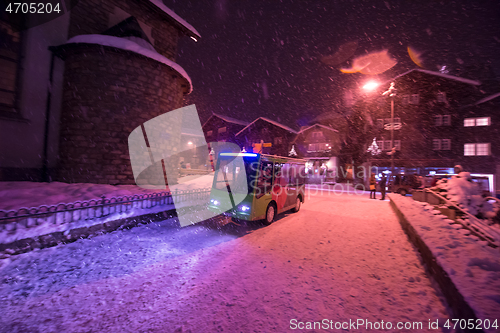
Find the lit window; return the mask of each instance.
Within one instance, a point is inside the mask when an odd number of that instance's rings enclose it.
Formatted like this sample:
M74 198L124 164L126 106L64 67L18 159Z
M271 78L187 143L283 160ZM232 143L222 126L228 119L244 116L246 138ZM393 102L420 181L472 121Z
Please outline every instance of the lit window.
M400 150L401 148L401 140L394 140L394 147L397 149L395 150Z
M218 133L222 133L226 132L226 127L222 127L218 129Z
M450 126L451 124L451 115L443 115L442 118L442 125L445 126Z
M479 117L481 118L476 118L476 126L489 126L490 124L490 117Z
M481 156L491 155L490 154L490 143L478 143L476 146L476 155Z
M475 126L475 118L465 118L464 121L464 127L470 127Z
M313 152L317 151L317 145L315 144L309 144L308 147L308 151Z
M207 136L209 137L212 136L213 132L212 130L211 130L207 132Z
M441 150L450 150L451 148L451 140L449 139L442 139L441 144Z
M441 150L441 139L433 139L433 150Z
M419 94L413 94L412 96L411 94L410 100L410 104L419 104Z
M443 92L438 92L437 95L437 102L442 103L446 103L446 94Z
M464 156L474 156L475 154L475 144L467 143L469 144L464 144Z
M440 115L436 115L434 116L435 120L435 126L442 126L443 122L443 117Z

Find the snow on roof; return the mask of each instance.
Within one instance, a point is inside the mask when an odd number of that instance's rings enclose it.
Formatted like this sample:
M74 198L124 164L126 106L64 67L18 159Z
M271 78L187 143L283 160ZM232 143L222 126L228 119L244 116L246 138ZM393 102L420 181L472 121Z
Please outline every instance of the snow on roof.
M274 125L282 128L286 130L295 134L298 134L297 131L296 131L291 128L272 120L265 117L259 117L249 124L235 135L236 136L237 136L248 128L253 124L259 120L263 120L270 123Z
M299 133L301 133L308 130L313 127L317 126L336 132L338 132L338 130L334 129L324 125L320 124L315 124L304 128L299 131Z
M221 119L227 122L236 124L244 126L246 126L250 123L244 121L233 118L224 115L216 114L218 113L213 113L208 120L204 123L202 127L204 127L212 117L216 117Z
M398 75L392 79L387 81L386 83L389 82L393 81L414 71L419 72L425 73L431 75L438 76L449 79L453 80L472 85L481 85L481 81L467 79L451 75L445 74L438 72L422 69L413 69Z
M201 36L199 32L192 26L180 17L174 12L166 6L163 4L162 0L148 0L152 3L157 7L163 11L182 26L192 33L195 36L191 36L194 37L201 38Z
M193 91L192 82L186 71L181 66L169 59L161 55L157 52L146 48L133 41L123 38L111 36L95 34L90 34L88 35L82 35L76 36L68 40L65 44L81 44L79 43L94 44L112 47L133 52L144 56L164 64L170 67L177 72L189 82L189 93Z
M484 98L475 103L475 105L478 105L494 99L498 97L500 97L500 92L495 94L494 94Z

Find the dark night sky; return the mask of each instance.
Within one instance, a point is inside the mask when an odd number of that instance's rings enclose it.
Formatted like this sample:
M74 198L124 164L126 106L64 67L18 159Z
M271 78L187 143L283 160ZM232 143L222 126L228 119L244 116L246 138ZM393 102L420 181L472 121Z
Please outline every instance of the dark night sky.
M343 89L360 85L373 77L360 74L343 74L337 68L350 66L347 61L335 69L320 62L322 56L332 54L345 42L358 41L356 56L385 49L399 62L394 68L380 75L377 79L386 79L415 67L407 53L407 45L423 52L424 67L432 71L445 64L450 74L480 80L486 75L473 68L490 65L500 77L500 1L419 1L407 0L367 1L353 0L331 1L254 0L250 1L232 0L201 1L191 0L163 0L167 5L199 31L203 39L196 43L186 37L181 40L177 62L187 71L193 81L194 91L187 99L187 104L196 104L203 121L214 112L250 121L259 116L266 116L296 128L306 123L320 113L334 111L343 96Z

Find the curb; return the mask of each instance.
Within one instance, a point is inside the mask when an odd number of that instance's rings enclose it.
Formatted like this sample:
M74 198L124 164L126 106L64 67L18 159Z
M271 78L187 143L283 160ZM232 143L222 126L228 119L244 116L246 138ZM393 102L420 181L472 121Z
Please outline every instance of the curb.
M466 302L464 297L459 291L444 269L438 263L432 252L397 206L389 196L391 208L394 210L403 229L409 238L410 240L419 251L430 275L431 275L438 284L447 302L453 313L454 318L463 319L473 319L475 323L478 318L470 305ZM466 329L465 332L485 332L482 330L470 330Z
M56 246L60 244L72 243L80 239L87 238L96 235L107 233L121 229L127 229L132 228L141 224L156 222L177 216L176 209L170 209L160 212L145 214L126 218L118 219L87 227L83 227L72 229L67 233L60 231L39 236L22 239L10 243L0 244L0 253L6 253L10 255L14 255L29 252L35 249L41 249ZM4 250L11 249L8 253Z

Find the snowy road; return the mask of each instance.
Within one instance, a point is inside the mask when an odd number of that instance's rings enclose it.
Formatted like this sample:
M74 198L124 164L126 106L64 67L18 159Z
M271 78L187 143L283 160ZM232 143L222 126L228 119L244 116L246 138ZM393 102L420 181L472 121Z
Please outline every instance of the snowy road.
M0 271L0 332L286 332L312 321L345 322L363 319L372 322L391 322L393 329L383 331L405 331L394 327L399 322L423 322L423 329L410 329L406 331L428 331L428 322L449 317L426 276L417 254L407 239L387 201L370 200L367 195L337 195L330 192L326 195L315 195L308 199L299 213L282 215L272 226L263 227L258 222L239 227L228 225L219 230L200 225L178 230L172 220L83 240L70 244L19 255L3 261L3 267ZM371 331L361 326L355 329L345 330L353 332ZM322 332L318 329L306 332Z

